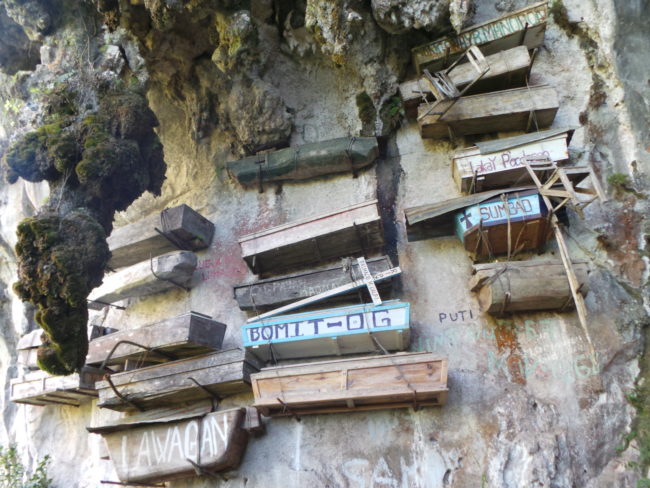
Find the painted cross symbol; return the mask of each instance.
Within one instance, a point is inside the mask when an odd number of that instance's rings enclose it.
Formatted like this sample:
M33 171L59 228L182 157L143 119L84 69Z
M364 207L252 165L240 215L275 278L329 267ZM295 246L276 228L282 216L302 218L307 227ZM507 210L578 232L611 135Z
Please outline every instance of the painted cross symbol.
M460 222L462 223L464 222L466 226L466 229L470 229L472 226L472 224L469 218L471 214L469 214L467 213L467 209L464 209L463 212L462 216L460 218Z
M370 296L372 300L375 305L381 305L382 301L378 291L373 277L370 272L366 261L364 257L358 257L357 261L363 277L363 281L367 288Z

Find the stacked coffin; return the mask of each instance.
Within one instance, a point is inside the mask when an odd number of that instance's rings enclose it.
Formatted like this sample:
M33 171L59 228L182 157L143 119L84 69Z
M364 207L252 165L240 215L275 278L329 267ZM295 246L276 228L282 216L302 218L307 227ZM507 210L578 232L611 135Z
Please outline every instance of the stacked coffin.
M105 306L125 299L152 295L178 287L187 290L191 286L193 273L197 265L197 258L194 252L206 248L210 245L214 231L214 224L186 205L180 205L115 230L107 239L112 256L109 265L112 270L119 269L105 277L101 286L93 290L89 297L89 307L98 310Z
M243 344L248 351L261 361L277 362L282 360L379 352L379 357L332 360L268 368L251 376L257 408L270 416L304 413L337 412L348 410L443 404L446 397L446 359L405 353L389 354L388 351L404 351L409 345L409 304L395 300L382 301L381 296L390 292L393 277L402 272L385 256L369 257L382 251L384 238L377 201L373 200L316 217L290 223L242 237L239 241L243 257L253 272L267 277L260 281L235 286L235 296L241 309L255 314L242 329ZM323 303L335 303L345 306L323 309ZM282 271L295 271L281 276L267 276ZM300 271L296 269L317 265L322 267ZM294 312L298 308L310 308L306 311ZM367 378L365 383L356 377Z
M546 128L551 125L559 106L556 91L550 86L527 86L527 78L534 59L528 52L540 46L543 42L548 12L547 1L523 8L498 19L464 29L455 38L444 38L413 49L413 61L418 73L418 78L404 83L399 88L408 116L416 116L423 138L441 138L488 133Z
M248 432L258 428L257 412L243 408L215 411L215 406L225 397L251 391L250 374L259 370L259 363L242 349L221 350L226 325L195 312L185 314L139 328L119 331L91 342L86 363L106 373L96 385L99 407L124 412L128 415L111 424L89 427L89 431L104 435L120 482L129 483L160 481L233 468L239 464L248 439ZM178 445L165 441L179 435L185 442ZM153 450L160 445L166 446L164 453Z

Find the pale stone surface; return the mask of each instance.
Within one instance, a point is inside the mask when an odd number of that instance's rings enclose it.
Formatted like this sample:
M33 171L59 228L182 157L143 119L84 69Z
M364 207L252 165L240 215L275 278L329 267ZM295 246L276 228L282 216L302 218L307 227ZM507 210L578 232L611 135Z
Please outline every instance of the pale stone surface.
M400 0L371 0L374 18L383 29L392 34L404 33L412 29L423 29L437 31L442 31L449 21L450 0L420 0L416 1Z

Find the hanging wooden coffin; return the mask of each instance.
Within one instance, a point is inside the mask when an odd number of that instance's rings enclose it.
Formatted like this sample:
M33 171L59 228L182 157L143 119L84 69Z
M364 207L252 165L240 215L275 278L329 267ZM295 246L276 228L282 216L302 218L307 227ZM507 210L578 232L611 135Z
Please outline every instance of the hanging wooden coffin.
M241 284L234 287L234 294L241 310L248 311L265 311L275 307L323 293L357 281L363 278L356 260L347 260L345 264L334 267L293 274L261 280L250 284ZM379 273L384 273L393 268L391 261L387 256L366 259L370 271L373 276ZM377 282L377 286L382 295L390 293L392 286L392 280L388 279ZM344 300L357 295L357 289L350 292L335 296L321 303L332 303L340 300Z
M569 158L567 146L574 129L554 129L480 143L475 146L457 151L454 156L452 167L452 175L460 191L466 193L476 193L497 188L505 188L516 185L533 184L526 169L525 164L527 158L546 159L552 161L562 161ZM546 175L539 175L543 182Z
M456 233L464 245L465 249L471 252L478 258L507 253L510 248L511 253L522 251L539 249L542 245L546 243L550 235L550 227L547 208L542 197L535 191L520 193L507 193L507 201L498 197L464 209L455 215ZM507 243L510 236L510 245Z
M447 360L427 352L398 354L299 364L265 369L251 376L255 398L255 405L263 415L280 416L406 407L433 406L444 405L447 397Z
M202 402L188 407L169 409L159 409L126 417L112 424L87 428L88 432L101 434L106 441L112 462L120 482L129 484L164 481L194 476L200 473L216 473L237 467L245 451L249 436L245 424L246 409L240 408L211 412L211 406Z
M507 89L525 85L527 73L531 63L531 58L526 46L520 46L485 57L485 60L489 66L489 71L467 91L467 95ZM430 101L434 100L426 77L419 78L400 84L399 91L408 117L417 117L417 107L423 101L423 97ZM453 68L448 75L450 79L459 90L471 83L476 77L475 68L469 63L462 63Z
M99 366L105 362L106 366L122 365L128 360L146 360L146 362L163 362L206 353L220 349L226 329L226 325L216 321L205 315L193 311L185 314L142 327L120 331L112 334L97 338L89 343L89 350L86 360L86 364Z
M423 138L447 138L455 136L492 133L508 131L525 131L531 129L549 127L553 121L559 106L557 94L553 87L541 85L475 95L442 101L430 112L429 104L421 104L418 109L418 121Z
M31 369L38 369L37 358L37 352L42 343L41 337L43 333L43 329L36 329L20 338L16 346L17 352L17 363L21 366Z
M110 375L110 380L113 386L107 381L102 381L97 384L99 395L98 406L115 410L125 410L157 408L214 397L222 397L250 391L250 374L259 369L259 363L240 349L232 349L189 358Z
M573 302L572 295L565 269L561 261L519 261L515 262L499 262L474 265L473 270L474 275L470 281L470 290L477 295L481 311L496 315L511 312L546 310L560 310L573 308ZM573 262L573 268L580 286L580 292L585 296L588 292L588 276L589 270L586 262Z
M94 368L84 367L81 372L66 376L53 376L43 371L35 371L27 373L23 377L10 380L10 398L12 402L42 406L53 404L76 406L96 398L95 382L102 378L102 372Z
M102 309L105 305L129 298L147 296L181 287L188 290L197 262L197 256L192 251L174 251L142 262L108 275L104 277L102 285L92 291L88 298L88 307L97 310Z
M273 317L269 319L244 325L242 331L244 346L254 355L263 360L275 359L275 360L349 354L386 350L402 350L409 346L409 304L390 301L377 307L370 304L330 309Z
M378 145L375 137L345 137L326 141L307 144L258 155L227 163L226 167L230 175L238 180L241 185L248 188L263 188L263 183L302 180L330 174L349 172L354 172L372 164L378 156Z
M496 53L520 45L524 45L529 49L533 49L543 44L548 12L547 1L533 4L496 19L463 29L456 37L446 37L412 49L413 63L419 74L424 68L432 72L443 69L472 45L477 45L485 55Z
M163 210L163 211L128 225L115 229L107 239L111 255L109 266L113 269L129 266L172 251L179 250L195 251L207 248L210 244L214 231L214 225L208 220L185 204Z
M340 257L368 254L381 250L384 243L383 230L376 199L358 204L330 213L293 222L244 236L239 241L243 258L255 274L262 274L276 272L296 267L326 262Z

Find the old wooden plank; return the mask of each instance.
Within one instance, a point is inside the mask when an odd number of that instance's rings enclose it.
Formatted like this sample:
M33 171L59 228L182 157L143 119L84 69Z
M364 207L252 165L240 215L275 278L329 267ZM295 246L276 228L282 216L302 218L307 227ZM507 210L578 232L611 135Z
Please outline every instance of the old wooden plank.
M356 260L350 259L345 259L343 264L335 267L330 267L271 278L248 284L241 284L234 287L234 294L241 310L262 312L268 309L328 291L361 279L361 275ZM390 259L386 256L375 258L369 258L367 261L371 274L375 274L389 270L392 266ZM388 279L377 283L381 295L386 297L392 287L392 280ZM320 303L328 304L349 298L352 294L357 295L355 290L350 292L330 298Z
M115 350L106 365L110 366L124 364L128 359L161 362L201 354L220 349L226 329L226 325L216 321L207 316L194 312L190 312L179 316L167 319L139 328L123 330L106 336L100 337L90 342L86 364L98 366L106 360L110 352ZM118 344L124 341L133 342L155 351L151 353L140 347L127 343ZM155 350L167 354L156 354Z
M293 222L241 237L239 243L242 250L242 256L254 273L261 274L306 265L325 262L345 256L358 255L380 251L383 246L383 230L376 199L341 209L330 213Z
M548 12L547 2L543 1L510 13L496 19L463 29L456 37L446 37L412 49L413 63L419 74L423 68L433 72L443 69L446 61L450 63L459 56L472 45L477 45L486 56L520 45L525 45L529 50L540 46L543 42Z
M404 350L409 344L409 304L395 301L390 301L380 306L369 304L279 316L248 324L242 327L243 345L253 354L263 360L274 358L278 360L283 359L349 354L377 351L382 347L386 350Z
M352 409L351 405L376 406L380 405L388 408L393 404L416 403L429 401L441 405L446 398L447 386L446 358L441 358L428 353L399 353L399 354L312 363L265 369L251 376L256 405L264 414L279 415L290 413L294 407L305 413L316 413L330 410Z
M93 290L89 296L89 308L98 310L108 303L113 303L128 298L147 296L166 291L179 286L188 288L198 261L196 255L190 251L174 251L131 266L105 276L103 284Z
M441 117L433 113L425 115L429 110L427 104L421 104L417 110L422 138L448 138L452 134L456 136L511 131L524 131L530 128L545 128L550 126L559 107L557 93L551 86L541 85L469 96L454 100L443 101L436 107L436 111L443 111L451 104L451 108Z
M129 266L156 256L180 249L195 251L207 248L210 244L214 233L214 226L211 222L187 205L183 204L162 211L135 222L115 229L107 239L112 256L108 265L113 269Z
M490 263L474 266L474 274L469 284L471 291L477 293L481 311L497 315L510 312L545 310L561 310L567 308L572 308L573 303L571 291L562 261L531 261ZM586 262L573 262L573 267L579 280L581 293L585 296L588 291L588 277L589 269Z
M549 132L549 137L535 140L524 144L518 143L519 137L505 139L502 148L497 152L490 152L486 153L476 146L460 150L455 153L452 165L452 175L460 191L468 193L474 193L497 188L504 188L517 185L526 185L532 183L525 166L524 162L528 157L539 158L547 158L552 161L562 161L568 159L567 140L569 136L569 130L558 135L555 130L541 132ZM512 140L514 145L508 147L507 140Z
M345 137L330 140L307 144L249 157L238 161L227 162L226 166L229 174L245 187L250 188L258 188L268 182L279 182L301 180L332 174L357 171L373 163L378 156L378 145L375 137Z
M122 395L145 409L161 407L210 398L204 388L221 397L250 391L250 374L259 369L259 363L240 349L232 349L166 363L111 375L111 381ZM134 406L125 402L116 395L106 380L97 384L99 396L98 406L115 410L133 410Z
M526 84L526 74L532 61L526 46L519 46L485 57L490 67L488 72L466 92L466 95L502 90L523 86ZM417 107L423 101L422 94L431 102L433 98L425 76L399 84L399 90L407 116L413 118L417 116ZM459 90L464 88L476 78L476 69L468 62L456 66L448 75L451 80Z
M128 429L102 433L106 441L115 470L120 481L124 483L153 482L196 476L195 466L212 473L234 468L239 465L248 441L248 432L242 428L244 417L244 408L237 408L221 411L204 413L196 417L173 421L146 422L141 425L132 422Z
M10 398L12 402L38 405L55 404L67 404L77 406L82 403L91 400L97 396L95 389L95 382L101 378L102 373L94 368L84 367L81 372L66 376L53 376L41 371L30 372L21 377L10 380Z

